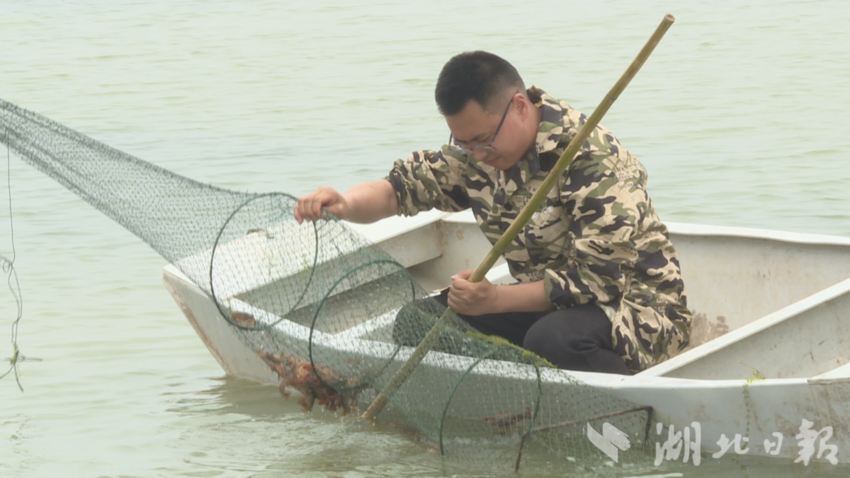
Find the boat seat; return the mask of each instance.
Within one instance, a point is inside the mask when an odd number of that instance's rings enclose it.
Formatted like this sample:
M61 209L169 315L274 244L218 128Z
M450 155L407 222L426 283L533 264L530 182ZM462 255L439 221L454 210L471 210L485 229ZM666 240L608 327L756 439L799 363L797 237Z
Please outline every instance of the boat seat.
M810 383L825 382L840 381L845 382L850 381L850 363L847 363L828 372L812 377L809 381Z
M492 267L485 277L492 283L498 285L512 284L517 283L516 279L511 276L507 262L502 264Z
M447 214L441 211L430 211L411 218L392 217L375 224L359 224L349 223L349 227L363 235L373 244L379 247L406 268L412 267L440 257L443 253L439 225L440 218ZM410 246L415 243L415 247Z
M844 338L846 334L845 312L850 306L850 278L765 316L714 340L683 353L667 361L643 371L640 375L712 380L731 379L747 379L757 374L770 378L804 378L808 377L825 378L847 377L850 373Z

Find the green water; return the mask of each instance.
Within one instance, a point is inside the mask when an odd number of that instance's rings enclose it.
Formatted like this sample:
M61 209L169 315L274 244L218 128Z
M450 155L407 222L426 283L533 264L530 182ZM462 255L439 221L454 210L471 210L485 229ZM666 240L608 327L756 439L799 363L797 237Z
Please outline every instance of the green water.
M454 53L472 49L491 49L514 63L526 79L589 114L620 75L666 12L678 18L657 51L603 121L647 166L654 205L664 221L743 226L850 236L850 134L846 110L850 104L850 2L734 2L496 2L438 1L422 3L159 1L66 2L0 0L0 97L43 114L127 152L197 180L239 190L305 193L322 184L344 189L360 181L384 177L393 159L445 140L448 131L433 102L433 86L441 65ZM164 261L134 237L58 185L12 157L11 168L17 269L25 303L19 343L24 353L45 361L23 364L23 395L8 377L0 382L0 477L183 476L243 477L484 476L487 470L454 469L392 429L348 426L329 413L304 414L274 388L226 378L159 281ZM707 459L700 467L663 465L656 476L847 476L847 468L769 462L713 463ZM0 358L11 354L8 331L16 311L12 297L5 291L0 298ZM7 212L0 221L0 253L12 256ZM522 476L565 476L545 465L524 464Z

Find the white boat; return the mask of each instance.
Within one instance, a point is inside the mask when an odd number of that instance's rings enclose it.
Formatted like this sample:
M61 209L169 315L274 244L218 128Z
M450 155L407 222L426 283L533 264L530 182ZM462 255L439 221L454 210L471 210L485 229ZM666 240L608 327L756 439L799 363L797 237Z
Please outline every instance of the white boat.
M541 377L545 387L569 387L571 375L587 385L651 409L664 428L648 430L647 440L657 446L656 462L674 459L694 464L734 454L792 459L797 467L816 462L850 463L850 253L850 238L738 228L668 223L672 240L678 251L690 308L696 315L690 348L672 359L633 376L573 372L544 368ZM357 229L404 265L426 291L448 286L450 276L462 268L474 268L490 248L470 214L433 212L410 218L392 218ZM164 269L164 283L206 346L228 375L277 386L279 380L268 364L246 345L219 312L213 300L171 264ZM500 381L498 364L482 364L473 371L483 381ZM498 263L487 276L494 283L511 283L506 264ZM384 315L357 326L347 336L351 338L364 331L388 325ZM306 327L285 320L276 326L285 333L305 338ZM439 367L439 361L429 359L441 352L430 352L420 367ZM411 351L404 347L394 360L404 360ZM246 291L229 291L232 297Z

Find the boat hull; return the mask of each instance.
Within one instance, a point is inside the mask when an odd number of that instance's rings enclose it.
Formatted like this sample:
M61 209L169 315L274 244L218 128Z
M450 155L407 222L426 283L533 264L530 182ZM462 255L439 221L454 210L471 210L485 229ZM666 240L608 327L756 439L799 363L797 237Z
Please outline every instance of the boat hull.
M850 241L838 238L699 226L670 226L696 312L712 324L703 343L660 365L632 377L546 369L521 375L540 382L543 396L568 397L577 380L585 390L635 405L652 407L655 423L644 439L657 450L655 460L667 461L666 448L685 445L683 436L690 437L689 447L700 449L700 458L681 456L675 459L692 463L741 454L796 460L800 467L811 462L850 463L850 358L843 354L847 332L845 324L850 308L850 280L843 280L850 269ZM391 226L397 233L366 229L377 244L382 245L427 288L440 285L440 277L448 277L453 269L471 267L487 249L471 218L455 215L437 215L405 227ZM277 386L279 378L256 352L244 344L231 325L221 315L214 301L173 266L166 266L163 277L166 286L205 345L228 375ZM507 365L496 361L453 361L476 390L520 386L516 373L506 374ZM447 362L431 351L406 388L432 391ZM353 356L361 352L352 343L364 329L341 338L314 336L312 347L345 350ZM284 321L277 327L299 347L310 341L309 329ZM461 404L477 401L457 398L449 413L458 418L478 417L480 410L465 410ZM405 347L393 356L388 346L385 357L397 368L412 351ZM496 283L511 281L503 264L487 276ZM370 327L391 326L385 317ZM728 267L738 263L740 270Z

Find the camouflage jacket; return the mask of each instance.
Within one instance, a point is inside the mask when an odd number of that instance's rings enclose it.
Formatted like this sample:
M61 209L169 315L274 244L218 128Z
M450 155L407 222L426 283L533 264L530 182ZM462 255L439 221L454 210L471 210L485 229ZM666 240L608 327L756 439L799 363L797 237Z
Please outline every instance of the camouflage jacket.
M600 125L596 128L552 190L504 255L513 277L522 282L543 280L551 309L595 302L612 320L612 338L614 349L634 373L672 357L687 345L692 317L686 306L686 296L677 258L666 227L658 218L646 190L647 172L634 156L623 147L609 130ZM542 113L536 144L523 160L508 171L500 171L465 154L455 146L445 145L438 151L413 152L406 161L396 160L388 178L396 192L400 214L411 216L432 208L448 211L459 211L470 207L485 236L495 244L541 184L586 119L584 115L536 87L530 87L529 96Z

